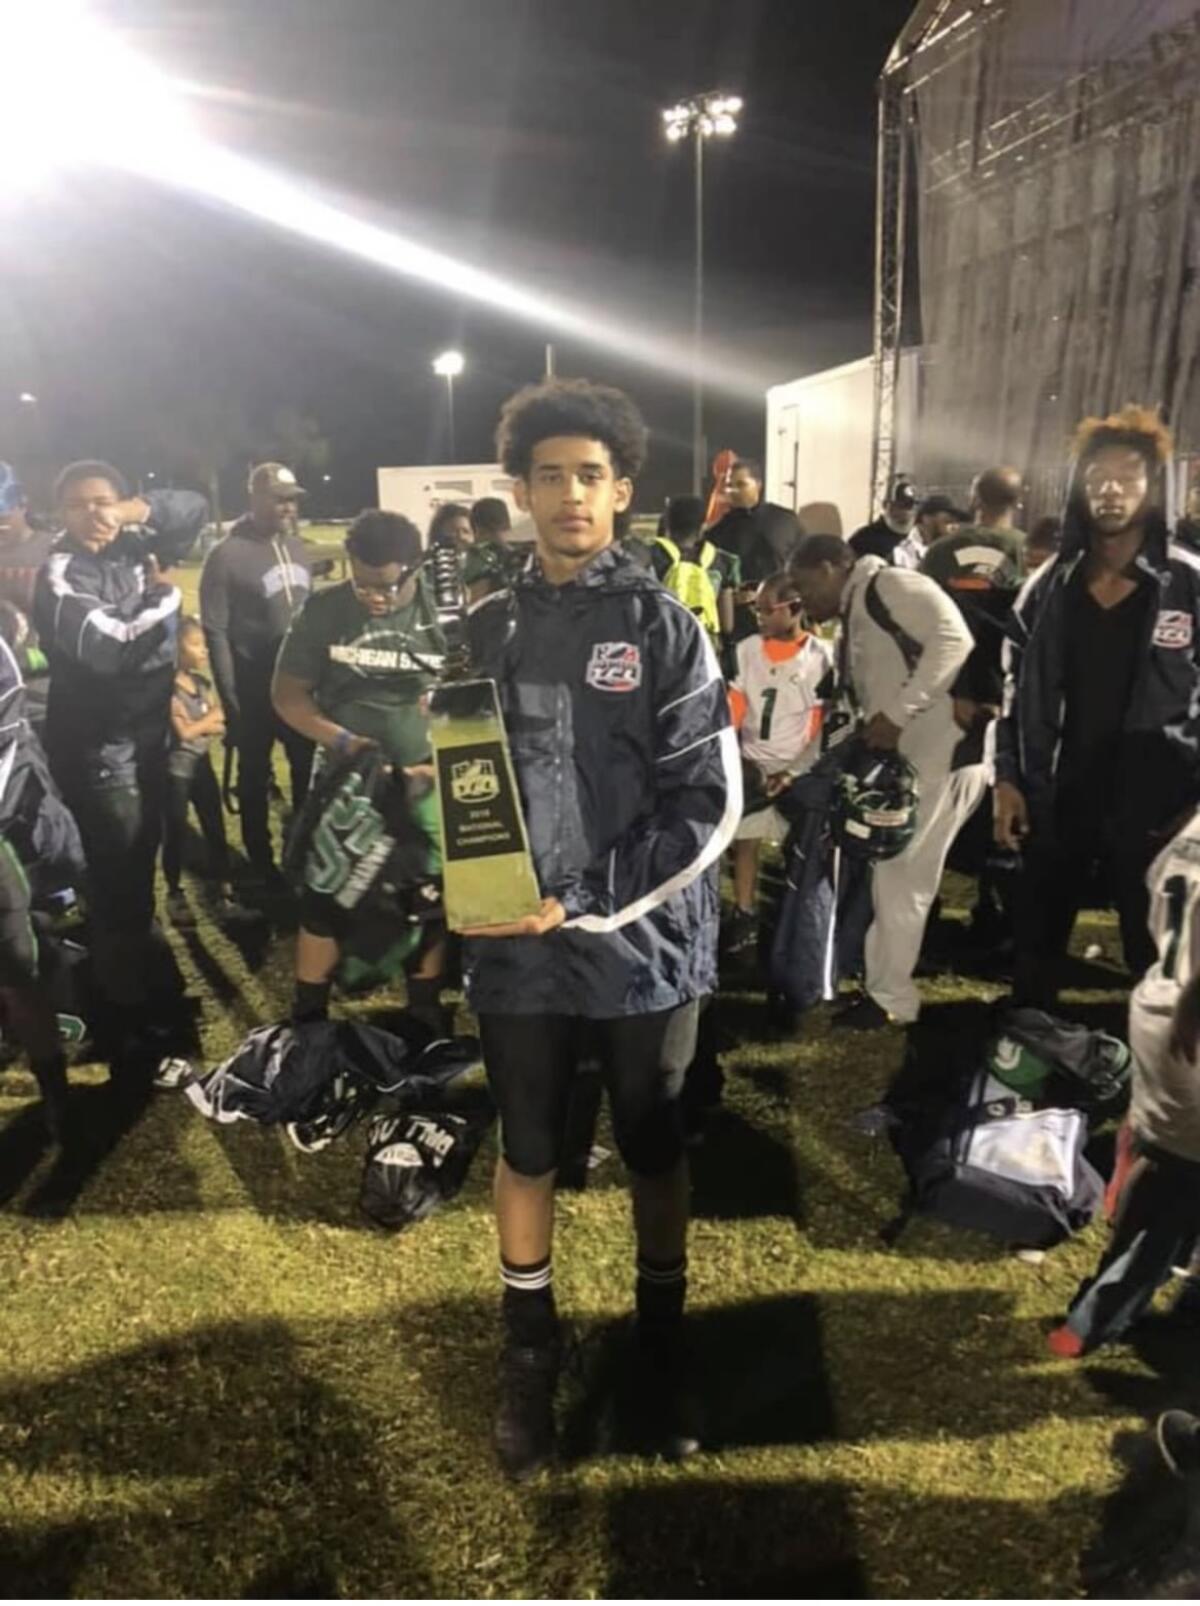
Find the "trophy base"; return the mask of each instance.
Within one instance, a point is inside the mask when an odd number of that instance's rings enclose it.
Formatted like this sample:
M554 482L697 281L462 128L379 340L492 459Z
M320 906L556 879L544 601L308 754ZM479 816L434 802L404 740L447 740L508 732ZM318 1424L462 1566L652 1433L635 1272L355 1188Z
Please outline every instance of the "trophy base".
M444 901L448 927L455 931L510 923L539 912L541 899L494 680L472 680L437 686L430 695L430 735L436 773L442 832Z

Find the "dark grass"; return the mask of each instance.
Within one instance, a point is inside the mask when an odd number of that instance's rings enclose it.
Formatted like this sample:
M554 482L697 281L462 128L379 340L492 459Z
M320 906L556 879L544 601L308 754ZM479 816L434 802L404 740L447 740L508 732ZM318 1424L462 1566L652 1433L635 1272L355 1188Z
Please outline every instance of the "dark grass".
M431 1597L662 1596L1052 1596L1119 1591L1131 1558L1177 1543L1179 1511L1147 1526L1143 1496L1113 1438L1145 1447L1145 1419L1196 1392L1190 1351L1148 1338L1073 1367L1047 1356L1042 1336L1096 1256L1100 1227L1030 1267L988 1242L915 1221L892 1249L879 1236L900 1201L901 1175L886 1143L859 1135L850 1118L885 1088L902 1060L900 1035L831 1036L820 1010L798 1041L768 1040L760 995L746 986L723 1000L728 1098L695 1162L690 1321L710 1416L709 1449L682 1468L640 1456L620 1388L632 1278L627 1195L612 1157L561 1196L556 1280L573 1341L563 1392L564 1465L518 1492L497 1477L488 1447L497 1343L494 1253L488 1198L491 1140L455 1206L398 1237L367 1228L355 1209L362 1134L317 1157L301 1157L277 1132L206 1126L177 1095L114 1098L98 1065L73 1072L89 1135L79 1157L58 1163L39 1140L29 1077L17 1068L0 1075L0 1270L5 1292L0 1368L0 1576L6 1596ZM204 1053L215 1060L254 1022L280 1014L290 991L286 937L244 951L204 922L174 950L201 1005ZM928 1038L942 1043L949 1075L1000 988L948 975L926 982ZM1116 972L1099 970L1073 1002L1087 1012L1117 1008ZM1113 942L1110 923L1092 921L1083 939ZM345 1007L368 1015L395 995Z

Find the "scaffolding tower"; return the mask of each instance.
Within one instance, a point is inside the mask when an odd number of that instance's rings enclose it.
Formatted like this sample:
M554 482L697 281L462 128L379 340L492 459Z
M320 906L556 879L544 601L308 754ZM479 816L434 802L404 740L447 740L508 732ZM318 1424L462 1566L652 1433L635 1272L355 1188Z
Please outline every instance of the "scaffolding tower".
M1200 449L1200 384L1192 383L1200 332L1196 288L1200 243L1191 222L1199 195L1200 0L1117 0L1104 8L1101 47L1080 50L1078 32L1086 23L1098 38L1096 19L1049 0L922 0L896 41L879 80L874 340L875 382L872 489L878 507L898 466L918 471L927 483L955 484L972 458L1019 460L1037 485L1062 472L1062 444L1079 414L1135 398L1162 406L1184 448ZM916 464L895 464L897 380L901 347L917 325L925 342L936 320L941 349L926 348ZM1080 332L1090 318L1120 350L1090 366L1076 360ZM1097 254L1113 218L1147 236L1110 264ZM965 377L956 409L948 404L952 366ZM1076 269L1080 252L1089 254L1088 273L1053 270ZM905 295L914 279L920 291L920 307ZM1136 397L1120 394L1122 384L1142 389ZM1037 383L1015 370L1023 360ZM994 405L979 374L994 384Z

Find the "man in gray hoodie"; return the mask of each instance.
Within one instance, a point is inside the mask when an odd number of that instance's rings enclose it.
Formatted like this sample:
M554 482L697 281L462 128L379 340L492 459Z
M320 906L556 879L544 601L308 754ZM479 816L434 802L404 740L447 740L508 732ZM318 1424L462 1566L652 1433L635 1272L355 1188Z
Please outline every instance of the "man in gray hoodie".
M278 881L268 815L268 797L275 741L283 742L290 769L293 810L299 807L307 793L313 762L314 744L278 720L271 702L271 682L280 645L311 591L311 577L305 547L297 531L299 500L305 493L290 469L279 463L263 463L252 469L249 482L250 508L206 558L200 586L201 611L213 673L226 718L226 743L237 747L239 763L238 793L244 844L252 865L269 888Z

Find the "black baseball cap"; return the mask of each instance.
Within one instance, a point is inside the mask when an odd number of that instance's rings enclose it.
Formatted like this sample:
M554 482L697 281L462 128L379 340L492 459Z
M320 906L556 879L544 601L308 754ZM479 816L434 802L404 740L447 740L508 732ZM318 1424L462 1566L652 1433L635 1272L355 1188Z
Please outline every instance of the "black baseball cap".
M899 475L893 483L887 505L910 509L917 505L918 497L912 482L907 475Z
M957 506L951 497L941 493L934 493L922 500L918 508L918 516L931 516L939 514L948 514L960 522L969 522L970 515Z

